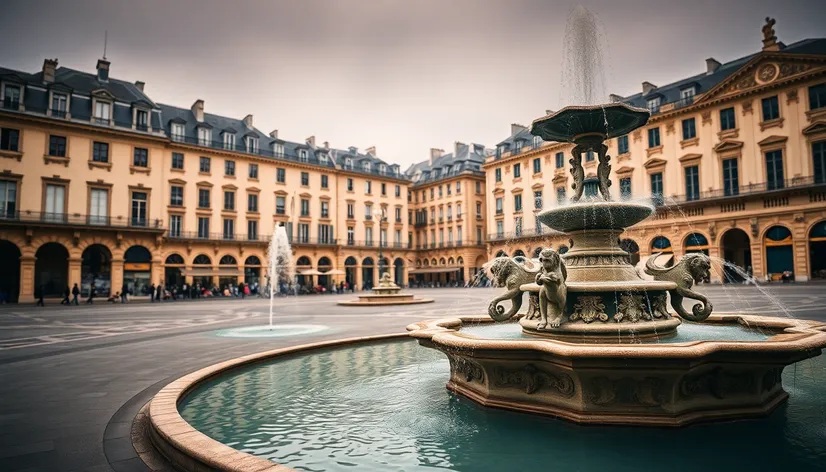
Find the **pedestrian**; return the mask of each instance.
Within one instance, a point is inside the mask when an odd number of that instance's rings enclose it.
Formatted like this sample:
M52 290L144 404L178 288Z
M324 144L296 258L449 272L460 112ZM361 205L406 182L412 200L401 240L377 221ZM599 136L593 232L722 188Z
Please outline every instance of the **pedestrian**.
M70 298L70 289L68 285L67 285L64 292L64 297L62 301L59 303L62 305L68 305L71 303Z
M89 297L86 302L86 304L93 304L93 300L96 295L96 288L94 283L93 282L90 286Z
M79 303L78 298L80 293L80 289L78 287L77 283L75 283L72 289L72 293L73 297L71 303L75 305L79 305Z
M43 284L40 284L36 290L35 293L37 300L36 306L45 306L44 301L44 292L45 288Z
M163 293L163 286L162 282L158 284L156 290L156 298L158 302L161 302Z
M154 283L152 283L150 287L149 295L150 297L150 302L154 302L155 300L156 287Z
M246 287L244 283L242 282L240 282L238 288L238 292L239 292L242 299L244 299L246 295L245 288Z
M185 299L189 298L190 294L186 282L184 282L182 286L182 295L183 299Z
M127 295L128 289L127 285L125 282L122 286L121 294L120 292L121 303L127 303L128 301Z

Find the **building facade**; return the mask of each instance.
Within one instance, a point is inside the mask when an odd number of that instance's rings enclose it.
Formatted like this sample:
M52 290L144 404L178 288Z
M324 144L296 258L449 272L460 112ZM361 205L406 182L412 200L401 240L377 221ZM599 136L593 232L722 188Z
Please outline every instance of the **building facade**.
M778 279L784 272L792 272L797 281L826 277L826 74L826 39L809 39L786 45L777 41L773 31L766 30L761 51L724 64L709 58L704 73L661 87L643 81L641 93L628 97L611 96L613 100L648 108L653 113L646 127L607 142L612 160L612 198L652 199L657 207L656 215L626 232L620 244L638 259L662 252L659 262L666 264L688 252L700 251L743 268L760 280ZM491 211L488 226L491 254L530 255L544 242L564 252L570 242L562 235L552 235L535 221L535 212L565 203L572 179L566 167L571 145L534 141L524 127L513 124L510 137L498 144L495 154L484 163ZM596 195L596 157L585 156L586 195ZM737 281L745 275L731 265L714 275L716 281Z

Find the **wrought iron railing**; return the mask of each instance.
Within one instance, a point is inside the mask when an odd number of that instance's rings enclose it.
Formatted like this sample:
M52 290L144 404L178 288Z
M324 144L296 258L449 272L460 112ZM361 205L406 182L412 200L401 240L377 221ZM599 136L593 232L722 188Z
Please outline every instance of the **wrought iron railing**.
M37 223L76 226L117 227L128 227L154 229L163 229L163 221L159 219L138 218L134 218L119 216L114 217L110 216L87 215L72 213L38 212L37 211L25 211L5 212L0 211L0 224L5 223L13 223L17 222L26 223Z

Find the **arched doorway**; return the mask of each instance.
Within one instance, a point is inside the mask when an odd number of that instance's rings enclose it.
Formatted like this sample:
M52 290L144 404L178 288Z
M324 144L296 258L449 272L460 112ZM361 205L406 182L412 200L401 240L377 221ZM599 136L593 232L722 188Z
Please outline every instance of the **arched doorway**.
M3 268L0 272L0 303L17 303L20 289L20 261L21 253L18 247L13 243L7 240L0 240L0 260L4 261Z
M213 272L212 263L210 257L204 254L199 254L194 259L192 264L193 268L192 272L193 274L193 285L199 286L206 289L211 290L214 284L213 279Z
M636 266L640 260L640 249L638 245L634 240L625 238L627 239L622 239L619 243L620 248L626 252L630 255L630 260L631 264Z
M765 234L763 243L765 248L766 268L766 275L769 280L779 280L784 272L788 272L794 275L794 264L793 239L791 231L787 228L783 226L776 225L768 229Z
M826 278L826 219L813 226L809 232L808 238L809 244L809 259L811 275L812 279L822 279Z
M690 233L684 240L683 246L686 253L701 253L709 256L709 243L706 237L700 233Z
M68 285L68 261L69 255L68 251L62 244L55 242L50 242L40 246L36 253L35 272L35 294L41 289L44 297L62 297L65 290Z
M330 258L324 256L319 259L317 266L317 270L320 272L327 272L333 268ZM318 275L318 285L321 285L323 287L329 287L332 282L332 276L328 275Z
M111 264L112 256L109 250L106 246L99 244L92 244L85 249L82 254L81 273L81 296L86 297L89 295L91 284L95 284L96 292L97 296L103 296L108 297L112 291L111 282ZM116 290L120 290L119 286Z
M245 283L250 287L251 293L256 293L260 284L261 264L261 260L256 256L252 255L247 257L244 263L244 275Z
M405 286L404 275L404 261L400 258L396 258L393 263L394 267L394 279L395 283L401 287Z
M310 276L308 276L301 274L302 271L306 271L312 268L312 263L308 256L300 256L296 262L296 282L300 288L310 283Z
M357 266L357 260L352 256L348 256L344 262L345 268L345 279L349 287L354 287L356 282Z
M738 283L745 280L745 275L751 273L752 261L751 255L750 240L745 231L737 228L733 228L725 232L721 239L721 245L723 257L727 264L723 267L723 281L726 283Z
M238 279L238 264L236 258L231 255L223 255L219 261L219 287L222 291L224 288L237 285Z
M166 284L166 288L170 290L173 286L181 288L185 280L183 275L183 271L185 264L183 257L178 254L173 253L166 257L164 264L164 279Z
M362 262L362 281L363 289L369 289L373 287L374 281L374 260L370 257L365 257Z
M151 283L151 254L149 250L142 246L137 245L131 247L125 252L124 259L124 284L132 295L148 295L150 290Z
M457 281L460 286L464 286L465 281L465 277L464 262L463 258L461 256L457 258L456 263L457 267L459 268L457 274Z

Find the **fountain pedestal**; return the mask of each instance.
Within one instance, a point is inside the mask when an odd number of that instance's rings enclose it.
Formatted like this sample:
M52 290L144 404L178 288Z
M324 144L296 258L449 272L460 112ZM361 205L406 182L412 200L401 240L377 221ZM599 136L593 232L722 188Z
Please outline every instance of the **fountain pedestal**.
M378 286L372 289L372 293L368 293L358 296L357 300L344 301L338 302L339 305L348 306L369 306L404 305L413 304L432 303L433 299L416 298L412 293L402 293L401 288L393 282L389 273L385 272L382 276Z

